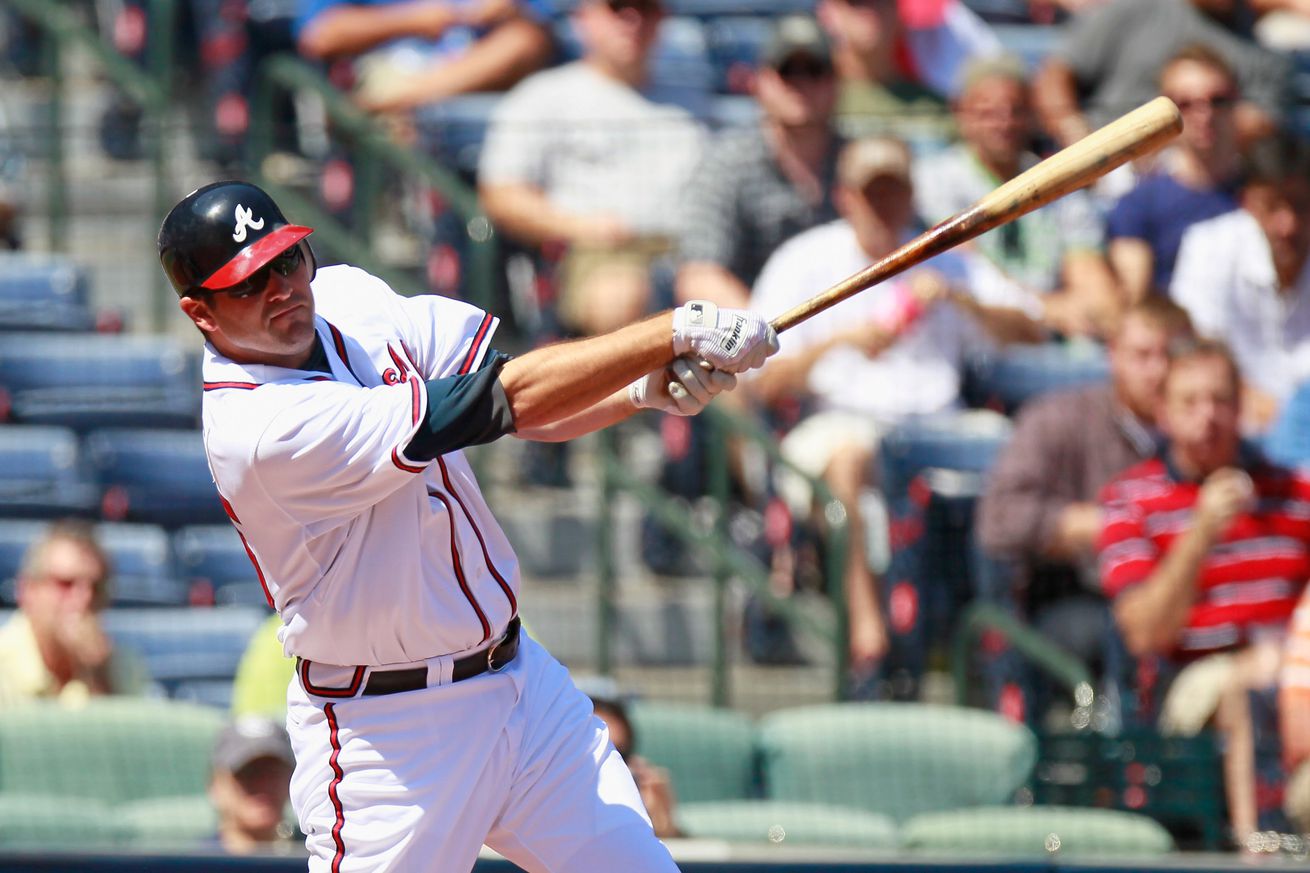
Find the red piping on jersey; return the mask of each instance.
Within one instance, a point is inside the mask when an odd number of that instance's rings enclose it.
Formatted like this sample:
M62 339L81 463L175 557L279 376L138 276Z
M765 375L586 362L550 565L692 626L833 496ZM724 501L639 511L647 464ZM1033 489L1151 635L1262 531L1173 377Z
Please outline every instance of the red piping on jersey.
M437 459L445 488L459 505L475 534L480 545L486 566L499 585L506 597L511 608L511 615L517 615L517 602L511 588L493 564L484 538L474 518L453 486L443 458L439 457Z
M335 348L339 357L357 383L362 386L362 382L358 377L353 368L348 358L343 336L335 326L326 322L332 336Z
M481 323L476 333L468 355L458 371L461 375L470 372L478 356L479 350L489 331L493 318L490 314L485 314Z
M255 570L266 600L270 608L276 608L265 578L264 572L239 526L239 519L229 501L220 493L219 497L225 512L231 521Z
M328 703L323 707L329 727L329 738L332 751L329 758L329 765L333 772L333 777L328 786L328 795L335 812L335 821L331 832L336 849L331 865L331 873L339 873L345 854L344 841L341 834L344 824L344 811L339 795L339 785L345 776L339 761L341 749L338 724L334 704Z
M260 383L251 383L232 381L221 381L217 382L203 382L203 390L208 391L222 389L233 389L252 390L256 388L261 387Z
M362 684L366 668L362 666L355 667L349 686L333 688L315 686L309 679L309 668L312 661L301 659L299 663L299 669L302 686L307 692L319 697L336 698L351 698L357 695Z
M400 347L406 358L415 372L421 376L422 374L416 363L413 355L403 340L399 340Z
M455 528L455 516L447 497L439 491L429 488L428 494L442 502L449 518L450 542L452 565L460 587L463 593L477 615L483 630L482 643L487 642L491 636L491 627L482 609L468 586L457 547Z
M387 345L387 350L391 358L397 369L398 373L404 373L408 368L405 364L389 342Z
M422 382L416 375L408 380L412 390L412 419L411 426L416 426L419 422L421 410L420 393ZM424 472L425 467L406 464L399 457L399 447L393 447L391 458L394 465L403 471L416 474Z

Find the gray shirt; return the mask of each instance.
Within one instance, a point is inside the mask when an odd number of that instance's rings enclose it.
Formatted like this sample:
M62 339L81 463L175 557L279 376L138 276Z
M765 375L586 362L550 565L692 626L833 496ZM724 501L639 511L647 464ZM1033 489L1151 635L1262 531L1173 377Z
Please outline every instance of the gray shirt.
M1114 0L1108 4L1074 17L1059 54L1071 68L1081 88L1087 93L1086 107L1093 126L1099 126L1159 95L1159 73L1170 56L1189 44L1202 43L1220 52L1236 72L1244 97L1278 118L1288 99L1291 71L1289 61L1229 31L1197 10L1190 0Z
M707 261L725 267L749 287L753 285L766 260L781 243L800 232L838 217L830 199L836 159L841 143L834 138L823 175L823 196L819 203L808 203L791 183L777 163L760 127L743 130L729 130L717 136L697 170L685 200L680 241L680 258L685 261Z

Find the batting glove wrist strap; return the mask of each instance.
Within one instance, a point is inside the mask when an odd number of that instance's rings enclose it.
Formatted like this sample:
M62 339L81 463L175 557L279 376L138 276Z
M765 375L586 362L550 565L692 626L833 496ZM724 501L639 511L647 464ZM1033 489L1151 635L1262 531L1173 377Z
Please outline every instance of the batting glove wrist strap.
M761 366L766 358L778 350L778 339L772 328L762 317L744 310L721 309L709 301L691 301L673 311L673 343L675 353L679 355L690 354L708 362L717 370L735 373Z

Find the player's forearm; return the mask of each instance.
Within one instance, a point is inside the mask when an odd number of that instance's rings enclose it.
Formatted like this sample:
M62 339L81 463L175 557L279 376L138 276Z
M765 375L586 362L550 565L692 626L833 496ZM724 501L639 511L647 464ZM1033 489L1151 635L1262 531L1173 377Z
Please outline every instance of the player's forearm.
M1135 656L1166 653L1174 648L1181 630L1185 625L1195 599L1196 585L1204 559L1213 541L1213 535L1199 526L1193 526L1174 542L1153 573L1141 584L1127 590L1117 598L1114 604L1115 618L1129 652Z
M537 429L566 420L601 402L641 376L669 364L674 358L671 314L666 312L606 335L543 347L508 362L500 373L500 381L510 403L517 431L531 433Z
M521 428L513 434L518 438L542 442L561 442L581 437L610 426L630 417L639 410L633 404L625 387L599 402L573 415L550 424L525 430Z

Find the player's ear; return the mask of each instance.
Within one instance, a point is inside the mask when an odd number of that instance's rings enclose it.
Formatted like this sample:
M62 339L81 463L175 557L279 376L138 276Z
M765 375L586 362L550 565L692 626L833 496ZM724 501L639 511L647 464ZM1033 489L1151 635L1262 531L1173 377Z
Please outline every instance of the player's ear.
M187 296L179 298L179 308L203 331L212 331L216 326L211 308L207 299L202 297L193 297Z

